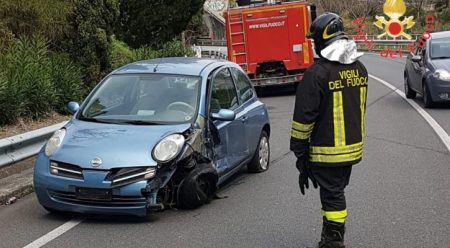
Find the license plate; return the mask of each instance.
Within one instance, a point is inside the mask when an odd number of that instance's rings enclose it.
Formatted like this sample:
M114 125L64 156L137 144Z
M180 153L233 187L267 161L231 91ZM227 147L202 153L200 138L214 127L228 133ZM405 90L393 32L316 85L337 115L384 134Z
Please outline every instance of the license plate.
M107 201L111 201L112 197L112 192L110 189L106 189L86 188L76 188L76 190L75 195L77 199L84 200L90 200Z

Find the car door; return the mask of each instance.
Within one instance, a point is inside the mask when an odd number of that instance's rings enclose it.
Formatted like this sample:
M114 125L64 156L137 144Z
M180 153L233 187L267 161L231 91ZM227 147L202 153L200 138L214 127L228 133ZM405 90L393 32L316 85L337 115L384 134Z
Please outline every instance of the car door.
M422 56L422 61L418 62L411 61L412 64L412 68L410 77L411 87L415 90L419 92L423 91L422 90L422 74L424 70L424 62L423 64L424 58L424 49L422 48L418 48L417 50L416 48L415 56Z
M212 78L210 87L209 110L210 117L213 113L217 113L222 109L228 109L234 111L237 117L232 121L213 120L214 127L217 129L219 140L215 145L214 150L214 162L219 175L220 176L230 171L241 163L247 156L248 152L248 148L246 140L246 132L244 122L245 116L239 107L239 100L236 88L233 81L229 68L220 68Z
M242 113L243 118L242 120L244 123L246 131L246 138L248 145L250 151L249 156L255 151L258 144L261 133L263 126L261 119L261 113L265 114L265 112L262 104L257 101L256 94L250 80L245 73L240 70L236 68L230 68L238 91L241 104L240 108Z

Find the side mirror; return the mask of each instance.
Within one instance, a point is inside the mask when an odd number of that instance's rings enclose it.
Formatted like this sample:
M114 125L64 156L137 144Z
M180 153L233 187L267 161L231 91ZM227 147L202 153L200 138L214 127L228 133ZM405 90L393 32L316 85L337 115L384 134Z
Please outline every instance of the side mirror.
M416 55L411 58L413 62L414 62L418 63L422 61L422 57L420 55Z
M211 117L215 120L227 121L231 121L235 120L236 116L234 112L234 111L227 109L220 109L218 113L212 113Z
M72 114L76 113L79 109L80 107L78 103L76 102L69 102L67 106L68 111Z

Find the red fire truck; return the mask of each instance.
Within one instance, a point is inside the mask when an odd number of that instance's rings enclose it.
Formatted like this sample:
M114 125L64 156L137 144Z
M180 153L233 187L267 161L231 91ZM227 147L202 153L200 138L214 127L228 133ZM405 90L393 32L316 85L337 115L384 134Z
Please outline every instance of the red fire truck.
M224 14L226 22L226 28L228 55L228 59L240 65L247 73L256 87L262 87L274 85L284 85L296 83L302 80L304 71L312 64L314 59L311 40L306 38L311 20L311 16L315 17L315 7L306 1L291 1L273 4L267 3L253 4L229 9Z

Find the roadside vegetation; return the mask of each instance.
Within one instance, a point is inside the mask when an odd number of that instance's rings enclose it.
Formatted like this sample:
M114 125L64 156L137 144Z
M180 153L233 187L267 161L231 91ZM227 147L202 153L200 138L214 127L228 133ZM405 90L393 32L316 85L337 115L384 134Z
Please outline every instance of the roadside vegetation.
M65 106L70 101L80 101L99 80L114 69L130 62L158 57L187 56L194 55L188 42L204 31L200 15L204 0L34 0L0 0L0 132L3 125L16 123L24 119L39 120L55 113L67 114Z

